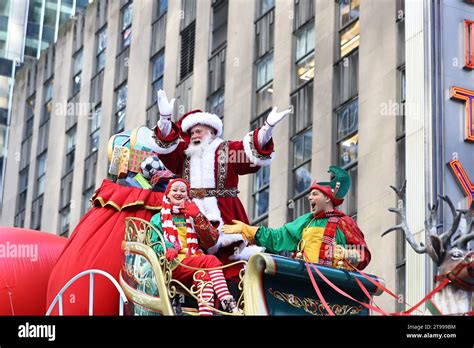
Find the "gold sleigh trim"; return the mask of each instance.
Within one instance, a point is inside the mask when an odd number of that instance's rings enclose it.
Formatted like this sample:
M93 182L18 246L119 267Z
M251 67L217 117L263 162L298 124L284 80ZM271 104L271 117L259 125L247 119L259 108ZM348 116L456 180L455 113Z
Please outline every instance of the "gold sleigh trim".
M304 311L313 315L321 316L324 312L324 307L321 301L306 297L302 299L292 294L285 293L280 291L269 288L268 290L271 295L275 298L292 306L296 308L302 308ZM350 315L355 315L361 312L364 309L360 306L354 306L346 305L334 304L329 306L333 311L335 315L339 316Z
M162 250L166 250L165 242L162 235L148 221L135 217L129 217L125 219L126 228L125 231L125 241L121 244L125 254L130 253L144 256L151 265L156 280L159 297L151 296L131 288L120 276L120 283L127 295L132 301L145 306L154 311L160 312L166 315L175 315L171 305L171 300L178 294L182 294L186 293L213 311L228 316L238 316L243 314L227 313L212 307L210 303L210 299L205 298L203 294L204 286L209 282L198 278L206 271L217 269L223 269L241 263L246 264L246 261L237 261L230 264L212 268L197 268L182 264L178 259L169 262L165 257L164 252L160 255L155 254L155 251L151 247L156 244L161 244ZM189 288L180 282L172 278L172 272L178 265L185 268L191 269L196 271L193 276L195 283ZM159 241L152 244L150 235L151 229L155 231L159 237ZM238 286L241 291L243 288L243 279L245 268L242 268L239 274L240 281ZM243 292L237 302L239 309L244 307ZM123 269L131 277L130 270ZM134 281L137 278L133 276Z
M122 206L120 206L116 203L112 201L108 200L106 203L102 197L96 197L94 198L93 198L92 202L98 201L102 207L109 205L113 207L119 211L119 212L128 207L132 206L143 205L146 209L151 210L161 210L162 206L152 206L144 205L144 201L142 200L137 201L126 204Z

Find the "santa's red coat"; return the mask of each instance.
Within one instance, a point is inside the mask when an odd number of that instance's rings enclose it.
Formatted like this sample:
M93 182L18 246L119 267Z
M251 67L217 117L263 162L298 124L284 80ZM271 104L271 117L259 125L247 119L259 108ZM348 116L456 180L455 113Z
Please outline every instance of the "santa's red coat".
M238 187L239 179L240 175L252 174L257 172L260 168L259 164L265 161L269 164L271 155L274 150L274 145L272 139L263 147L259 146L258 141L258 129L249 134L243 141L227 141L225 145L220 146L216 149L213 157L214 163L212 167L212 173L204 173L201 175L212 175L214 180L215 188L231 189ZM161 132L157 126L155 129L155 136L157 140L158 146L163 145L161 154L159 151L159 158L168 169L174 173L184 178L188 177L192 188L203 188L193 185L193 178L201 168L196 168L194 172L192 167L187 174L185 164L187 157L185 152L189 144L189 138L184 141L179 138L180 131L177 125L172 122L172 131L165 137L161 137ZM246 212L238 196L234 197L217 197L217 206L223 223L228 224L232 224L232 220L236 219L248 224L249 220ZM229 262L228 258L233 252L235 245L231 245L220 250L218 254L219 258L225 263ZM248 141L255 155L259 157L249 156L249 146L245 146L244 141ZM226 277L233 277L239 272L235 270L232 272L226 272ZM224 156L225 165L221 165L223 161L222 156ZM209 219L214 220L207 213L206 215ZM226 149L226 152L222 153L222 149ZM210 186L204 186L206 189Z

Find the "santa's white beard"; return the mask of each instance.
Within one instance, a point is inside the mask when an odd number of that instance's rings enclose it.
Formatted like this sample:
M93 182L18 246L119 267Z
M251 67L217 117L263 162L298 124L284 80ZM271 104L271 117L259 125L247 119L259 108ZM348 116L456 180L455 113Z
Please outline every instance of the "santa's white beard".
M192 157L194 156L203 157L204 152L207 147L212 141L213 140L212 135L209 134L204 136L199 144L195 144L191 142L189 144L186 150L184 151L187 156Z

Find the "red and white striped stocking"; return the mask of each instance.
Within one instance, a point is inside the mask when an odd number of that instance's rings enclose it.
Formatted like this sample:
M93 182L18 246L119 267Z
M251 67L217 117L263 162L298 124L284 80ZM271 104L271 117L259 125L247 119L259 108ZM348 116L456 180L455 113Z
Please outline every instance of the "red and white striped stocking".
M207 306L215 307L214 306L214 291L213 287L211 283L206 283L203 290L202 291L202 298L198 296L198 298L203 301L199 301L198 305L199 315L202 316L210 316L214 315L212 309Z
M231 295L228 289L228 287L222 270L218 269L219 270L214 270L208 271L210 277L213 284L213 287L218 299L221 301L226 297L230 297Z

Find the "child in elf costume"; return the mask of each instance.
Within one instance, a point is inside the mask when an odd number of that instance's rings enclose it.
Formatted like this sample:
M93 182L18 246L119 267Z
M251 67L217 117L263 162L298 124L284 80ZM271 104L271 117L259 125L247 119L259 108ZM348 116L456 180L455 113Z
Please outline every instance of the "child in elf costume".
M171 261L177 257L182 264L196 268L215 268L223 265L214 255L205 255L201 249L207 249L213 246L217 241L219 234L217 230L201 212L196 204L189 200L190 185L185 179L177 178L170 181L165 192L161 212L153 216L150 222L162 235L165 241L166 248L165 257ZM208 307L214 304L214 292L220 301L224 310L230 313L239 313L235 300L228 290L227 284L221 269L207 270L203 276L200 272L197 282L193 277L196 271L178 265L173 271L173 278L189 287L193 284L199 287L205 284L202 293L204 302L199 301L199 315L213 315L212 309ZM154 250L158 253L162 253L162 246L159 242L159 237L154 231L150 242L155 243Z
M349 190L351 182L350 177L346 171L336 166L332 166L328 169L335 177L329 182L312 182L308 199L311 206L311 212L301 216L279 228L255 227L233 219L234 225L227 225L223 226L223 232L228 234L239 233L250 243L266 247L268 252L296 251L295 256L304 259L309 262L343 268L347 268L346 262L359 269L364 269L370 261L370 252L364 239L364 235L351 217L334 208L343 203L344 197Z

